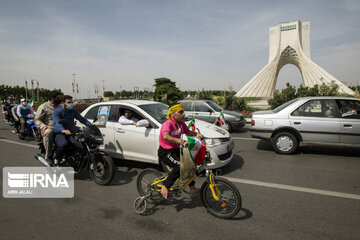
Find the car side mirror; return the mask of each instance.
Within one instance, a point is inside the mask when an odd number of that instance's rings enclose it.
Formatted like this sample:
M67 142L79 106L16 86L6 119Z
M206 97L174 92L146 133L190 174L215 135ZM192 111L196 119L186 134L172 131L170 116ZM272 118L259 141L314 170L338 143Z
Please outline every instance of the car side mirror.
M208 109L208 111L210 114L210 115L214 112L210 109Z
M146 119L141 119L143 120L139 120L136 125L138 127L149 127L150 125L148 120Z

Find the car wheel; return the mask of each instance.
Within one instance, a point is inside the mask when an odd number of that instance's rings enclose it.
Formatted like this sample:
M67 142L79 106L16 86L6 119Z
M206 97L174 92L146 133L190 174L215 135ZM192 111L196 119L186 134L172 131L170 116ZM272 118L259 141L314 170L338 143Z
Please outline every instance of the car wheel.
M225 121L224 126L223 124L222 128L229 132L233 131L232 130L232 126L230 122L229 121Z
M274 151L280 154L291 154L295 152L298 148L298 141L296 137L292 134L287 132L281 132L277 134L276 134L272 140L272 144Z

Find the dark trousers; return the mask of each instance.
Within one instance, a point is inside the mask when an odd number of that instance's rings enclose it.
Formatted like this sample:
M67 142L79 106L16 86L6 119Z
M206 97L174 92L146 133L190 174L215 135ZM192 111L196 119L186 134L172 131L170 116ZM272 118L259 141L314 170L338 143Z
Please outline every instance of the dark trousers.
M61 161L67 146L69 144L67 139L65 135L63 134L57 134L55 135L56 151L56 158L60 163Z
M25 133L26 123L27 119L23 117L21 117L20 120L20 133L24 135Z
M170 150L165 149L160 146L158 150L158 154L159 160L163 162L172 169L169 174L167 178L164 182L164 186L169 189L175 182L180 176L180 149L168 149ZM188 185L190 186L194 186L195 182L193 181Z
M18 121L15 120L15 122L14 126L16 130L17 133L19 133L20 124L20 120Z

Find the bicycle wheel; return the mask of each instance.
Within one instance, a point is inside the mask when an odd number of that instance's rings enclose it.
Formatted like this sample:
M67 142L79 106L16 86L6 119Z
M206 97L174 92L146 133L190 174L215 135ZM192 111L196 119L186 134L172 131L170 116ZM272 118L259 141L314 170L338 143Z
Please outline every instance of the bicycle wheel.
M154 191L151 189L151 185L155 179L159 178L164 174L162 174L158 171L154 169L145 169L145 170L141 172L137 178L137 189L140 195L140 196L144 196L150 192L151 196L147 198L150 202L156 202L161 200L162 198L160 192Z
M147 207L147 203L146 199L142 197L138 197L134 202L134 207L135 211L139 214L143 214L146 211Z
M242 201L240 193L236 186L232 183L226 179L218 177L215 177L214 180L215 185L219 190L220 194L218 194L220 201L215 200L212 193L208 181L204 182L201 188L201 199L204 206L210 214L216 217L225 219L234 217L241 209Z

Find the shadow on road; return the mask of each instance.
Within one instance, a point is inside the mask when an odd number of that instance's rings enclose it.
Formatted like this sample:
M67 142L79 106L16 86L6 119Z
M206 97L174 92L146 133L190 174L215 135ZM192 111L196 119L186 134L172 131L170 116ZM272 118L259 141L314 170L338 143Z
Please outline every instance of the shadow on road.
M245 127L242 128L233 130L231 133L245 133L249 132L249 128Z
M238 170L236 169L241 169L244 164L244 160L243 159L240 155L236 154L234 154L234 156L231 162L223 167L221 168L222 172L222 175L224 175L232 172Z
M270 142L270 141L265 140L261 140L258 142L257 149L260 150L274 151Z
M351 147L336 147L332 146L330 147L320 146L316 146L312 145L314 146L305 146L301 147L300 152L303 154L310 154L329 155L335 156L352 157L360 157L360 150L359 148Z
M136 181L136 178L139 172L138 169L142 169L149 168L154 168L160 171L164 171L163 170L160 166L155 164L151 164L133 161L129 161L118 159L113 158L117 169L116 169L114 178L112 181L109 185L123 185L131 182L135 179Z
M250 210L243 208L242 207L238 215L243 215L241 216L240 216L229 219L227 220L245 220L250 219L253 215L253 214Z
M360 149L355 147L348 147L334 146L314 145L304 145L306 146L301 146L300 149L294 154L313 154L324 155L335 156L354 157L360 157ZM258 142L257 149L260 150L270 151L274 152L274 151L270 142L270 141L265 140L261 140Z

